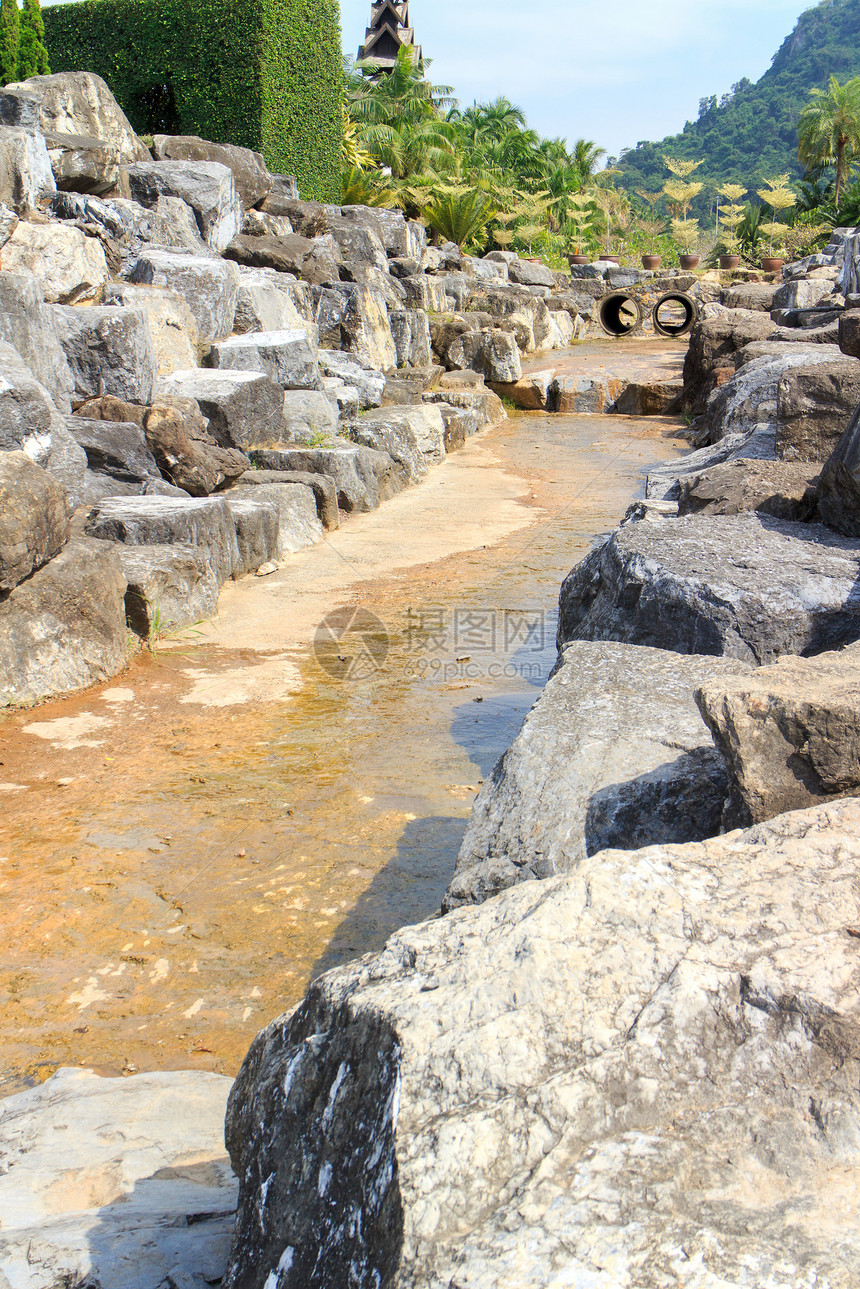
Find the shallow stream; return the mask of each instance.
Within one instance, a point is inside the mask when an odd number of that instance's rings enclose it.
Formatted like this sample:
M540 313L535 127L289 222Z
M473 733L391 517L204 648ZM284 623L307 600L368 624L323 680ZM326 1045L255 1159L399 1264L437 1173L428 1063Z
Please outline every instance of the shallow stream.
M675 420L518 414L451 457L425 482L371 516L358 517L269 579L247 579L224 592L219 621L182 633L133 659L125 673L98 691L0 718L0 929L1 1093L9 1093L65 1064L84 1064L106 1072L192 1067L233 1073L260 1025L299 1000L309 980L323 969L380 946L394 928L435 914L450 876L474 795L537 696L554 662L555 608L560 581L598 533L613 527L642 485L643 470L686 449ZM344 605L342 613L313 640L315 624Z

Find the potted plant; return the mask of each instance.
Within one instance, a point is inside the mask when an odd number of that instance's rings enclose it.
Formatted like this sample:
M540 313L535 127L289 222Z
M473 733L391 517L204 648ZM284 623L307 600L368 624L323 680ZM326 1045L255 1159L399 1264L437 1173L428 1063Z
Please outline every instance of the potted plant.
M740 199L746 195L746 189L740 185L730 183L724 185L717 190L719 195L725 197L729 204L717 207L722 217L721 244L724 252L719 255L719 268L729 270L737 268L740 262L740 242L737 231L739 224L744 220L744 208Z
M585 247L592 241L593 231L593 213L589 196L581 192L572 195L569 199L572 208L569 213L565 228L568 240L568 259L571 266L587 264L591 261L591 255Z
M695 269L699 265L700 257L693 249L699 238L699 224L697 219L672 219L672 235L679 249L680 267L687 270Z
M636 220L636 229L643 234L646 244L650 249L644 252L641 257L642 266L647 270L655 270L659 268L662 262L662 256L657 250L657 240L666 230L666 221L655 214L655 205L662 194L636 190L636 195L647 205L648 213L644 215L640 214Z
M767 237L769 254L762 257L762 267L765 272L778 272L782 269L784 260L781 254L782 246L776 244L778 239L783 239L787 227L776 218L778 214L793 207L796 201L796 196L788 186L788 173L766 181L766 188L758 191L758 195L771 209L773 216L772 221L761 224L761 231Z
M619 220L625 207L626 197L613 188L597 188L593 194L593 200L603 216L604 251L598 256L598 260L620 264L620 253L612 249L616 238L622 230L619 226Z

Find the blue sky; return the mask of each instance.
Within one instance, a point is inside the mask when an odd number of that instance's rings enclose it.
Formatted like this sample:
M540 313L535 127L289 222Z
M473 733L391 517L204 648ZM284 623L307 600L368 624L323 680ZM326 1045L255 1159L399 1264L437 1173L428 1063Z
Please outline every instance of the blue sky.
M696 119L700 97L722 93L744 76L757 81L802 11L815 6L807 0L606 0L601 4L591 0L410 0L410 18L426 58L432 59L431 79L452 85L463 104L503 94L525 109L531 125L543 135L592 139L614 153L643 139L657 139L680 130L687 119ZM355 55L369 20L370 0L341 0L344 50Z

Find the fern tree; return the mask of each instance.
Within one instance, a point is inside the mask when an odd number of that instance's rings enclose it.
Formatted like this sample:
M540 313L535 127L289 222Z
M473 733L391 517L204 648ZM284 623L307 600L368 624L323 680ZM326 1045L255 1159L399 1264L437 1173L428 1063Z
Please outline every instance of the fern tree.
M18 66L20 35L20 17L17 0L0 0L0 76L4 85L18 80Z
M20 32L17 79L21 81L32 76L50 74L50 69L47 49L45 43L45 33L39 0L24 0L23 10L20 16Z

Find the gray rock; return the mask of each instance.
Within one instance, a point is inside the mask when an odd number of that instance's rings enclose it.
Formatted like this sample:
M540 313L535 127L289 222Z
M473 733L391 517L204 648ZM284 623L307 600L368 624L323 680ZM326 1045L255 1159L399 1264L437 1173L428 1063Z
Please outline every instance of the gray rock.
M266 269L250 269L240 265L239 271L240 277L234 328L237 334L303 329L313 326L314 308L308 284L291 280L287 275Z
M225 252L228 258L248 267L269 269L293 274L310 283L321 285L335 284L339 279L338 257L333 248L337 245L325 238L314 239L295 234L281 237L238 235L231 241Z
M247 470L250 463L245 454L235 449L220 447L194 399L157 399L146 412L143 423L147 444L154 457L163 476L176 486L193 496L208 495L230 484Z
M238 554L232 569L233 579L245 575L278 558L281 517L279 508L256 489L244 495L237 495L233 489L223 495L232 515L235 530Z
M518 285L556 287L556 276L554 272L542 263L537 264L517 258L508 262L508 276L510 281Z
M358 261L374 265L386 273L388 272L388 261L385 247L377 231L369 226L341 216L327 219L327 230L334 238L340 250L340 258L345 261Z
M285 439L289 442L299 442L336 435L338 419L336 411L324 392L297 390L284 393L283 413L286 425Z
M86 533L90 536L131 546L191 545L202 549L220 585L231 577L241 563L234 520L231 510L223 498L167 498L159 496L108 499L95 506L87 519Z
M406 471L395 464L387 454L368 447L344 441L336 446L323 448L298 447L251 451L252 460L264 470L309 472L327 475L336 487L338 508L345 513L365 513L377 508L381 502L389 499L404 488L408 480Z
M545 878L575 869L585 857L610 846L631 851L647 845L698 841L718 833L729 777L693 700L696 687L749 670L736 660L678 656L667 651L620 644L576 642L565 647L557 667L515 741L494 768L475 801L443 908L444 912L465 903L479 903L517 882Z
M678 501L678 514L729 515L753 511L779 519L804 522L811 518L815 510L815 485L819 471L818 466L804 463L736 459L710 468L681 480Z
M523 375L519 349L514 334L497 329L487 329L479 331L467 331L457 336L446 350L445 359L448 370L469 370L477 372L490 382L503 383L517 382Z
M753 359L746 350L742 350L737 373L711 394L701 425L712 442L731 433L746 432L754 425L781 425L783 418L797 416L797 409L788 408L784 397L780 406L780 389L783 379L793 375L795 369L808 373L812 368L822 367L829 371L833 363L832 347L819 345L812 348L775 345L772 352ZM803 375L801 381L805 388L808 377ZM765 344L760 347L766 351L769 347ZM836 359L845 365L848 360Z
M10 592L0 603L0 705L28 705L48 697L73 692L105 680L119 672L126 664L125 580L112 546L75 537L50 561Z
M478 418L478 428L482 429L505 420L507 416L504 406L497 394L488 389L482 387L476 390L443 388L423 393L422 402L432 404L447 405L457 410L469 412Z
M153 152L157 160L202 161L216 162L231 169L237 194L244 208L248 209L257 205L265 199L272 190L273 182L261 154L246 148L230 144L215 144L194 136L172 136L157 134L153 140Z
M353 284L340 284L334 288L321 290L317 299L315 320L319 330L320 343L326 347L346 349L361 365L375 370L386 371L396 365L397 355L386 304L381 294L373 289Z
M151 245L155 248L181 250L200 255L209 255L209 249L201 237L194 213L181 198L161 196L152 206L146 207L129 199L111 198L103 203L122 224L128 244L127 259L132 267L144 246Z
M4 270L11 273L32 273L39 282L44 300L53 303L70 303L94 298L110 275L102 246L95 238L86 236L80 229L58 221L44 224L21 221L17 226L11 238L3 247L2 258Z
M776 447L777 455L787 460L804 461L826 461L836 447L860 400L860 364L848 357L811 367L804 366L788 372L780 379L777 398L777 426Z
M71 410L70 397L72 386L72 378L62 349L57 339L50 308L44 302L41 289L35 276L30 273L13 273L2 271L0 275L0 339L13 346L37 380L48 390L58 410L65 413Z
M70 506L74 509L85 500L85 484L87 473L87 459L85 451L77 442L66 427L65 420L56 414L53 419L46 447L38 455L39 464L62 485L66 492Z
M125 598L126 614L129 627L143 640L209 619L217 612L220 582L208 561L206 552L198 546L176 544L172 545L117 546L120 564L128 585Z
M404 468L408 482L417 482L426 476L430 465L441 461L445 455L445 424L437 406L421 404L399 407L395 406L382 408L367 413L358 419L350 434L354 441L385 453L398 465Z
M177 292L160 287L118 283L105 287L104 302L110 306L136 309L144 315L151 337L158 375L164 375L196 365L199 351L199 339L196 321L184 300Z
M420 259L426 246L426 230L418 223L406 220L402 212L380 208L371 208L360 206L347 206L340 209L340 219L372 230L378 237L382 243L388 256L395 257L407 257Z
M242 206L237 195L232 170L216 161L147 161L128 166L124 172L131 199L146 207L153 207L161 196L180 198L193 210L201 236L214 251L221 253L238 233L242 222Z
M17 350L10 344L0 340L0 451L23 449L37 464L43 464L50 450L52 428L60 421L49 392L37 381Z
M0 1236L0 1260L10 1283L25 1285L96 1284L198 1289L209 1279L218 1281L226 1265L238 1187L223 1148L223 1112L231 1080L216 1074L189 1071L139 1074L130 1078L101 1078L90 1070L64 1068L39 1085L3 1101L0 1114L0 1202L5 1218Z
M58 186L82 192L105 192L118 182L121 166L149 159L149 152L134 132L104 80L89 72L75 71L32 77L23 82L5 85L0 105L0 117L5 121L33 123L47 139Z
M316 507L316 512L323 529L328 531L338 528L340 523L336 488L333 480L322 474L303 471L283 471L257 468L249 470L238 481L240 487L263 487L291 485L298 484L309 490L313 495Z
M252 485L241 485L231 488L225 496L232 506L235 499L251 502L265 502L276 510L278 518L278 529L275 549L270 557L280 560L321 540L324 534L323 524L319 516L314 490L302 482L265 482ZM260 474L270 474L266 470Z
M723 294L723 301L727 308L735 310L755 311L769 313L774 306L774 298L777 293L776 284L760 282L734 283Z
M67 419L67 427L76 441L86 452L88 470L128 484L139 485L137 492L142 493L147 482L161 477L156 460L149 448L143 429L138 424L117 422L74 416Z
M2 451L0 455L0 595L11 590L59 553L69 539L71 510L64 488L46 471L33 463L25 453L16 451Z
M761 822L789 811L800 810L838 797L857 796L860 785L860 687L858 683L860 647L853 645L838 653L823 653L812 659L784 658L745 677L714 677L706 679L695 698L732 778L724 823L730 828Z
M835 448L824 464L818 486L817 508L820 518L843 534L855 538L860 537L860 407L858 407Z
M390 325L395 347L397 367L424 367L432 362L430 330L426 313L422 310L391 310L389 314Z
M529 353L542 349L552 334L550 313L544 300L531 295L527 289L508 286L482 286L474 291L469 301L470 310L487 313L513 329L522 352Z
M358 392L362 407L366 408L378 406L382 399L385 386L385 377L382 371L364 365L354 356L335 350L321 349L318 354L320 369L324 376L338 377L348 386L355 388Z
M766 340L778 329L768 314L749 310L732 310L720 316L696 322L691 330L689 344L684 364L684 384L686 399L694 416L700 414L705 410L708 398L718 382L718 372L735 369L734 355L750 342Z
M209 430L220 447L246 449L250 447L284 442L286 434L283 390L264 374L248 371L192 369L173 373L157 381L157 394L195 400L208 423Z
M774 292L771 306L771 310L805 309L817 306L831 293L834 285L833 281L824 279L799 279L785 283Z
M221 258L146 248L138 258L130 274L131 282L163 287L176 292L183 298L196 322L200 342L209 343L228 337L233 327L239 288L239 277L236 267Z
M288 175L273 174L269 176L272 181L272 188L270 193L263 203L264 208L268 202L270 207L279 202L292 202L300 200L296 177Z
M226 1137L240 1189L236 1237L224 1285L294 1289L350 1283L424 1289L572 1286L594 1289L777 1285L851 1289L860 1271L855 1207L834 1203L833 1176L850 1177L858 1165L858 1103L854 1064L842 1055L856 1028L856 946L845 930L856 922L860 805L847 801L793 814L725 839L592 855L572 874L519 886L486 903L397 932L383 950L318 978L299 1007L271 1023L255 1040L230 1096Z
M860 638L860 542L837 537L824 526L790 523L755 514L732 516L689 516L664 523L642 522L622 526L570 573L561 587L558 645L574 639L615 640L690 653L726 656L764 665L784 654L810 654Z
M94 306L79 308L55 306L54 316L57 335L72 373L73 384L72 399L78 404L106 393L127 401L145 404L150 403L157 374L157 360L149 327L143 313L133 308Z
M278 237L289 236L295 231L289 219L285 217L272 215L256 209L251 209L244 212L241 231L242 235L257 236L271 236Z
M428 312L446 312L449 307L443 281L438 278L421 273L398 279L404 291L404 305L410 309L422 309Z
M659 467L649 472L646 479L646 497L651 499L677 500L684 481L725 462L736 460L775 460L775 428L765 425L726 435L715 445L709 445Z
M0 203L25 218L36 210L57 191L50 159L44 138L33 130L0 125Z
M595 377L579 375L575 376L557 376L552 380L547 393L547 407L549 411L566 414L592 414L605 413L614 409L617 400L624 393L625 381L614 377Z
M316 337L307 330L285 330L272 332L257 332L231 337L212 346L207 361L212 368L224 370L262 372L284 390L321 390L322 386L317 357Z

